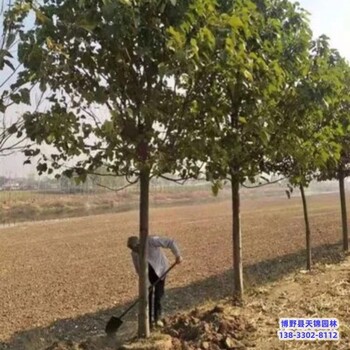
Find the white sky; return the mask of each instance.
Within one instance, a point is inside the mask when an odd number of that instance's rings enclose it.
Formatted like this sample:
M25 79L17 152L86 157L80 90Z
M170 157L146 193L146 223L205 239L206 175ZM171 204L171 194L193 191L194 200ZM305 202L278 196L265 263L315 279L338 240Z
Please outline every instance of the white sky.
M350 34L350 0L300 0L297 2L311 14L310 19L310 24L315 37L324 34L330 38L332 47L338 49L341 55L350 60L350 41L347 36ZM19 155L2 158L0 156L0 176L16 177L25 176L35 171L34 166L23 166L23 156Z
M340 54L350 61L350 42L348 36L350 33L350 0L299 0L300 5L311 14L310 19L311 19L310 23L315 37L325 33L331 40L331 46L339 50Z

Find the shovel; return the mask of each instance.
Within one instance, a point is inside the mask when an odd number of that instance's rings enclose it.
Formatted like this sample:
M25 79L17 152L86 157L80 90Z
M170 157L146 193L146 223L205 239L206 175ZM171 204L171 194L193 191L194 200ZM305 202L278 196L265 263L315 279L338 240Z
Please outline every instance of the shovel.
M113 333L117 332L117 331L123 323L122 319L130 310L136 306L139 301L139 299L138 299L128 307L119 317L113 316L110 319L107 324L105 328L105 332L109 335L113 334ZM149 287L149 291L151 291L153 287L163 279L176 265L176 263L174 263L174 264L170 266L166 272L155 282Z

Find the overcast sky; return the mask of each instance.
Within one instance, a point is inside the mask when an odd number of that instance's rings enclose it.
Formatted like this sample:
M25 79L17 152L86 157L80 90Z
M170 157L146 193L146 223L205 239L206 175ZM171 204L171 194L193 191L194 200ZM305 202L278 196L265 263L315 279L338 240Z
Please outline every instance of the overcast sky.
M332 47L338 49L342 55L350 61L350 41L348 37L350 33L350 0L301 0L297 2L311 14L310 19L311 27L314 33L314 36L318 36L325 33L331 40Z
M350 41L348 37L350 33L350 0L300 0L299 3L311 14L310 19L310 23L315 37L325 33L330 38L332 46L340 51L341 55L345 57L350 61ZM4 176L14 177L25 176L36 171L32 166L23 166L23 157L19 155L3 158L0 157L0 176L6 175ZM18 109L16 113L20 112Z

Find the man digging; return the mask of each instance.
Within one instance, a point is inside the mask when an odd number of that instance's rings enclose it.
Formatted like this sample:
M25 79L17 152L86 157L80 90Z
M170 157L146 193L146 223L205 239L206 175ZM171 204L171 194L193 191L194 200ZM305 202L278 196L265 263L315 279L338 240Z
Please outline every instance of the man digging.
M167 270L169 266L168 260L161 249L162 248L170 249L176 258L176 263L179 264L183 261L178 247L175 241L169 238L154 236L148 236L148 271L150 284L154 284ZM162 307L161 303L164 293L165 281L165 277L154 286L154 304L153 301L153 288L150 289L149 296L149 315L150 329L153 325L152 312L154 317L154 322L156 326L163 326L161 319ZM139 275L139 238L135 236L128 237L127 245L131 250L132 259L137 273Z

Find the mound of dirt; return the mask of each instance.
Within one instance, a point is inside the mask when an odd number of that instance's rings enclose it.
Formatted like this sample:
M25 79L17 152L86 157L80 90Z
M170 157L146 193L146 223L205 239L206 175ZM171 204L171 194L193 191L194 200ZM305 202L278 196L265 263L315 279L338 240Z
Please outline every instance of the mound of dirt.
M255 329L254 325L246 321L242 316L234 314L232 306L226 305L219 305L206 309L196 309L186 315L176 315L168 319L165 327L163 331L173 337L173 349L202 349L206 350L231 349L244 350L256 346L252 340Z

